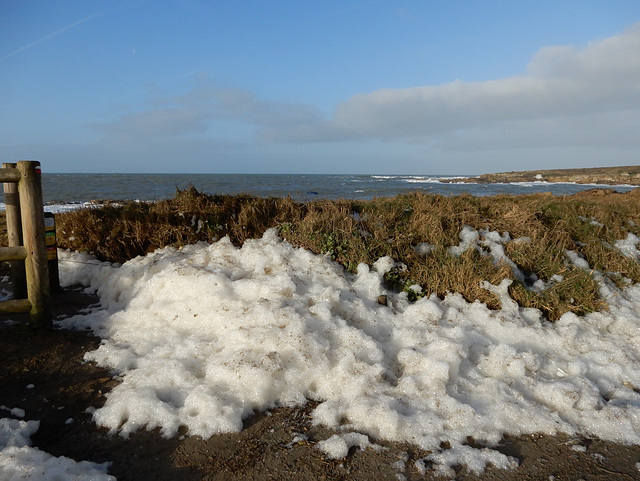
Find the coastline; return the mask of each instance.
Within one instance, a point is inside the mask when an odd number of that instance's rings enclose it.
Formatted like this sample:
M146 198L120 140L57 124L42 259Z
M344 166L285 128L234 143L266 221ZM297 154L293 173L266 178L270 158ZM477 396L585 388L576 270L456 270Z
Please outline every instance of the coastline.
M199 192L218 195L253 195L261 197L290 197L298 201L350 199L348 200L368 200L418 192L451 196L459 195L486 196L505 194L530 194L549 192L555 195L570 195L586 189L598 187L604 184L548 182L536 181L534 173L533 182L507 183L479 181L470 174L464 177L425 175L275 175L247 174L243 175L217 174L43 174L43 195L47 205L81 204L103 199L134 201L156 201L173 197L177 190L188 189L192 184ZM632 189L636 185L618 185L614 182L607 187L623 192ZM0 203L4 201L0 191Z
M442 179L441 182L448 183L477 183L484 184L507 183L534 182L587 184L614 186L612 185L640 185L640 166L622 166L618 167L609 167L541 170L523 171L515 171L483 174L478 176L461 179Z

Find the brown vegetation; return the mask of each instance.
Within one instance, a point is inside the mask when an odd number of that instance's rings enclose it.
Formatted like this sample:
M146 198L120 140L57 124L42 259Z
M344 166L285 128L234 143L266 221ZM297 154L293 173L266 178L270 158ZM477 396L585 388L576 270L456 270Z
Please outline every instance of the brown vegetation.
M238 246L249 238L261 237L268 228L277 227L281 237L295 245L328 255L352 272L362 262L370 265L382 256L391 256L399 266L386 276L390 287L407 291L410 297L458 292L470 301L478 299L493 308L499 307L497 298L481 286L483 279L495 284L506 278L513 279L509 294L522 306L538 308L552 321L569 311L581 314L599 309L603 305L593 273L579 269L568 262L565 251L574 250L592 267L619 285L640 281L640 265L637 260L626 257L613 247L614 241L626 238L628 233L640 234L640 189L624 194L597 195L593 192L563 197L542 194L526 196L473 197L467 195L450 197L417 193L368 201L326 200L299 203L289 198L262 198L250 196L203 195L192 187L177 193L174 198L153 203L129 203L81 210L57 215L57 234L59 247L93 252L102 260L121 262L168 245L177 247L199 241L212 242L226 235ZM504 262L496 265L483 249L470 249L458 256L450 254L448 248L460 244L459 235L464 226L510 234L511 240L527 236L531 241L505 243L506 254L531 279L549 280L556 274L564 278L540 294L529 290L529 280L518 280ZM433 246L426 256L415 251L421 242ZM412 285L421 285L422 294L414 292Z

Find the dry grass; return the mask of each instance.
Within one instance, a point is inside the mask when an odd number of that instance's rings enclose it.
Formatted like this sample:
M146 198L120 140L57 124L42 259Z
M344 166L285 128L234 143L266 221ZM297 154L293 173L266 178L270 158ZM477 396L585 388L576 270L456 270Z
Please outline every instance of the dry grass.
M260 237L266 229L277 225L295 214L296 205L290 198L277 198L265 199L249 196L208 196L198 193L194 187L182 191L178 191L174 198L153 203L130 203L85 209L58 215L56 219L57 234L60 247L93 252L101 259L116 262L123 262L139 255L143 255L163 246L181 246L201 241L212 242L227 234L235 244L240 245L248 238Z
M640 265L637 260L624 257L612 244L629 233L640 234L640 189L624 194L591 191L573 196L555 197L549 194L484 197L413 194L367 201L317 201L298 203L289 198L261 198L249 196L206 196L191 187L170 199L154 203L131 203L60 214L56 217L59 247L93 252L103 260L121 262L168 245L177 247L199 241L212 242L226 235L238 246L247 239L259 237L269 228L278 227L280 235L291 243L331 257L353 272L361 261L370 265L382 256L390 256L400 264L386 276L389 286L409 293L412 298L418 297L409 287L418 283L425 294L443 296L448 292L458 292L470 301L478 299L493 308L499 307L497 299L480 285L483 280L496 284L505 278L513 279L509 294L522 306L538 308L552 321L569 311L582 314L603 308L592 273L577 268L567 261L566 250L574 250L586 260L591 268L603 273L619 285L640 281ZM505 243L505 254L529 277L548 281L554 276L562 276L562 280L540 294L515 277L510 266L503 263L495 264L483 249L470 249L458 256L450 254L448 248L460 244L460 233L464 226L510 234L511 240L526 237L531 240ZM434 246L427 255L420 255L414 248L423 242Z

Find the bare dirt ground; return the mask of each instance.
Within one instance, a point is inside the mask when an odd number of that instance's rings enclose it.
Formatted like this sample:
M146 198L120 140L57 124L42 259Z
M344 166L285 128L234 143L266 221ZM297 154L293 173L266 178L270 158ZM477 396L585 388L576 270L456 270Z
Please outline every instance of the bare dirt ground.
M156 431L139 432L125 439L96 426L86 409L91 406L98 408L104 403L106 394L117 384L109 372L83 360L84 353L97 347L101 341L87 333L62 330L32 331L23 318L19 323L6 323L15 317L0 317L0 405L25 409L27 419L41 420L40 429L32 438L35 446L54 455L96 462L112 461L109 472L121 481L176 480L387 480L452 479L435 476L431 466L422 474L414 463L429 454L410 445L378 442L382 449L353 450L345 459L329 460L314 446L316 442L328 438L332 432L312 424L308 413L315 407L311 403L297 408L282 408L258 414L246 420L242 432L215 436L209 439L187 436L165 439ZM624 446L593 439L533 435L505 438L498 450L519 459L519 468L511 470L500 470L489 467L482 476L477 476L460 466L455 480L640 480L640 446ZM97 300L78 289L66 289L54 297L54 316L71 316ZM306 441L294 442L295 436L305 434ZM9 417L9 411L1 410L2 417Z

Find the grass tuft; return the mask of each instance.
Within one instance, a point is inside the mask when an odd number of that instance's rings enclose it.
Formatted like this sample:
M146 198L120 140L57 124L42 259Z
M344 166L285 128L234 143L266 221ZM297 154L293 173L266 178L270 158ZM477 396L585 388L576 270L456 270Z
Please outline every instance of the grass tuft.
M449 197L416 193L368 201L320 200L300 203L288 198L263 198L247 195L204 195L191 186L184 190L178 190L174 198L151 203L128 203L80 210L56 215L59 247L92 252L100 259L121 263L164 246L178 247L200 241L213 242L226 235L238 246L248 239L261 237L268 228L277 227L280 236L293 244L330 257L354 273L359 263L373 264L379 257L390 256L403 268L395 269L385 277L390 287L407 292L411 299L434 294L441 297L450 292L460 293L467 301L480 300L492 308L499 308L498 298L480 286L483 280L497 285L503 278L513 279L509 294L522 306L540 309L550 320L556 320L568 311L580 315L600 309L604 306L592 273L577 268L568 261L566 250L576 251L590 266L621 286L633 282L640 282L640 265L637 259L626 257L613 246L630 233L640 236L640 188L625 194L593 195L589 192L561 197L544 194L517 196L474 197L467 195ZM460 234L465 226L509 235L511 240L504 244L505 253L524 274L525 279L517 278L512 267L503 262L496 263L484 247L471 248L458 256L451 254L448 248L460 245ZM531 284L536 278L548 284L548 288L540 292L532 291ZM431 245L428 251L418 252L417 245ZM416 292L414 285L419 285L423 292Z

